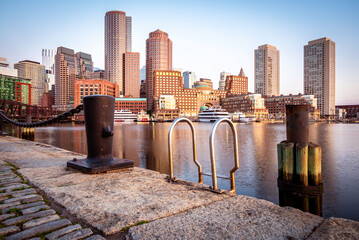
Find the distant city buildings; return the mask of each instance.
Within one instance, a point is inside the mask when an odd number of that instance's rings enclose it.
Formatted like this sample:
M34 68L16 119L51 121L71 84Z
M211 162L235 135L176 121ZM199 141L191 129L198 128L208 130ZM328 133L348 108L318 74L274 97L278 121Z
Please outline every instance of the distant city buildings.
M208 88L210 90L214 89L213 88L213 84L211 80L209 79L204 78L200 78L200 80L195 82L194 84L194 88Z
M226 77L225 88L226 93L227 91L227 96L232 96L246 94L248 93L248 77L246 77L244 73L243 69L242 67L240 73L238 76L234 75L227 75Z
M105 71L101 69L98 69L94 71L95 72L90 73L90 75L89 79L105 79Z
M304 94L311 94L315 96L318 100L318 107L321 115L335 115L335 43L330 39L325 37L316 40L310 41L304 47Z
M85 53L81 52L77 52L76 55L77 67L78 79L89 79L91 76L93 71L94 71L92 58L90 54Z
M155 103L153 102L154 98L154 76L153 74L155 70L172 70L172 41L168 38L168 34L158 29L158 30L150 33L149 37L146 41L146 90L147 106L148 110L153 110Z
M122 91L125 96L140 97L140 54L135 52L126 52L124 55L124 76L123 87L123 91Z
M259 93L265 96L273 96L271 95L278 96L280 93L280 58L279 51L275 47L268 44L260 46L254 51L255 59L254 63L255 65L255 93Z
M183 73L183 78L184 84L184 88L188 89L190 88L194 88L194 84L197 80L197 77L195 73L191 71L186 71L184 72Z
M126 16L126 52L132 52L132 17L130 16Z
M19 77L17 77L5 75L0 74L0 99L15 101L26 104L31 104L31 81L32 80Z
M25 61L21 61L18 63L14 64L14 68L18 70L18 76L22 78L31 79L31 105L36 105L40 106L41 104L41 97L44 92L46 92L46 83L45 66L40 64L41 63L33 61L27 60L23 60Z
M140 81L143 82L141 81L146 79L146 66L143 66L140 70Z
M103 79L77 79L79 80L75 80L74 89L74 106L78 106L78 105L83 103L83 99L85 96L96 95L106 95L116 97L120 96L119 95L119 90L118 85L110 82Z
M229 72L221 72L220 75L219 88L217 89L224 91L225 91L226 79L227 76L232 74L228 73Z
M115 110L129 110L133 113L136 114L147 109L147 102L146 98L130 98L124 97L122 98L116 98L115 101Z
M7 58L0 57L0 74L3 75L14 77L18 77L18 70L13 68L10 68L9 63L7 60Z
M53 89L51 87L55 85L55 57L54 50L50 49L42 49L42 65L46 66L45 67L46 81L45 89L46 87L46 92Z

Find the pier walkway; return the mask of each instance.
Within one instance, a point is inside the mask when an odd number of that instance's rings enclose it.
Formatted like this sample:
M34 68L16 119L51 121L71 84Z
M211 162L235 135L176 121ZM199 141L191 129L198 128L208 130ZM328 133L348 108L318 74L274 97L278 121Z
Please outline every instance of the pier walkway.
M182 181L170 184L166 179L166 175L140 168L93 175L85 174L66 168L66 162L74 158L81 159L87 156L43 144L10 137L0 137L0 211L0 239L28 239L34 237L34 239L149 239L359 239L359 222L337 218L326 219L288 207L281 207L265 200L230 193L218 194L207 191L204 185Z

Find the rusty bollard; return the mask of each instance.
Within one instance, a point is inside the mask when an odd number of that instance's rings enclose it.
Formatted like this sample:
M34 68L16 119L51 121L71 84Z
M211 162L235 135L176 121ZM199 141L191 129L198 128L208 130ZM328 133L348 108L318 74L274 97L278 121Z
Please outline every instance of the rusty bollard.
M8 134L4 132L3 131L4 122L1 116L0 119L0 136L7 136ZM0 111L4 112L1 110L0 110Z
M67 166L78 170L85 173L97 173L133 167L134 163L133 160L113 158L112 153L113 134L114 126L114 110L115 98L110 96L100 95L94 95L92 96L87 96L83 98L84 112L86 133L87 141L88 155L86 159L77 159L67 162Z

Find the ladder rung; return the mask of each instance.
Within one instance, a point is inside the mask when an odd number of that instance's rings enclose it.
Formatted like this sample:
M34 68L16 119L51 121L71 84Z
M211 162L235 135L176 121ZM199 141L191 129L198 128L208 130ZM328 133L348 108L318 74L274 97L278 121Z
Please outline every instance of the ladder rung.
M217 178L226 179L230 180L232 178L224 176L220 175L217 175ZM202 173L202 175L208 176L212 176L212 174L208 173Z

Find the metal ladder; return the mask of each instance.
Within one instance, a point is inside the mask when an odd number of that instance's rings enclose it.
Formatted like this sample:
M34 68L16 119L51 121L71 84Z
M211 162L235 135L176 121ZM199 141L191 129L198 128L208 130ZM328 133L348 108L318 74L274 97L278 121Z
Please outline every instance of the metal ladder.
M236 193L234 173L239 167L238 147L238 143L237 132L232 121L227 118L220 118L213 124L211 132L209 142L210 147L211 165L212 174L202 173L202 168L197 159L195 131L193 124L189 119L185 118L177 118L172 124L169 130L168 137L169 167L170 165L170 175L169 177L172 182L176 180L173 175L173 168L172 145L172 134L173 130L177 123L182 122L182 121L186 122L190 125L192 132L193 153L193 157L194 161L198 168L199 181L198 182L202 184L203 183L203 179L202 175L212 176L212 187L211 191L218 193L225 192L217 188L217 177L220 178L227 179L231 180L231 188L230 192ZM217 176L216 162L215 159L214 142L215 132L218 126L222 122L227 122L230 126L232 130L234 142L234 162L235 166L230 172L230 178Z

